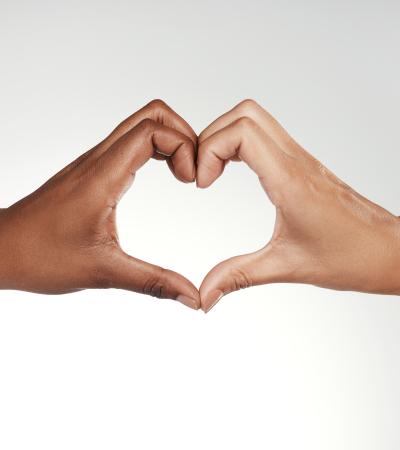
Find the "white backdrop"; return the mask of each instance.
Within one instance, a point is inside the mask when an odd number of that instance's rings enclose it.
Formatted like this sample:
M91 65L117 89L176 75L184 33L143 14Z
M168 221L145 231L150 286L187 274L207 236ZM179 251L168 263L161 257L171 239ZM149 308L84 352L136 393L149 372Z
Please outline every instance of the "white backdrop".
M206 316L168 300L157 300L123 291L93 291L55 297L0 291L0 446L1 450L126 449L199 449L398 450L400 443L400 298L338 292L297 285L269 285L229 295ZM103 138L118 122L153 98L162 98L187 119L197 131L243 98L254 98L279 119L292 135L335 173L367 197L400 215L399 145L400 89L400 5L398 1L213 1L35 1L0 0L0 207L8 206L43 183L48 177ZM204 191L177 182L162 162L152 161L143 168L119 209L119 226L122 245L134 255L179 271L198 285L207 271L220 259L264 246L273 228L274 212L253 174L243 165L231 164L216 185Z

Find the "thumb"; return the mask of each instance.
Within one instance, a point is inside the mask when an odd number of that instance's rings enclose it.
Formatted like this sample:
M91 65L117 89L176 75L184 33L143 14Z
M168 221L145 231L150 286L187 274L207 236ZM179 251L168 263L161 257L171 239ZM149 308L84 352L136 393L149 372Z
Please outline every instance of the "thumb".
M218 264L206 275L200 287L201 308L207 313L224 296L232 292L252 286L276 282L288 281L286 275L287 269L285 262L270 243L266 247L254 253L233 257Z
M159 298L166 298L176 300L193 309L200 309L200 303L199 292L191 282L181 275L175 272L143 261L126 254L122 251L118 251L117 256L112 259L109 269L110 284L112 287L131 291L148 295Z

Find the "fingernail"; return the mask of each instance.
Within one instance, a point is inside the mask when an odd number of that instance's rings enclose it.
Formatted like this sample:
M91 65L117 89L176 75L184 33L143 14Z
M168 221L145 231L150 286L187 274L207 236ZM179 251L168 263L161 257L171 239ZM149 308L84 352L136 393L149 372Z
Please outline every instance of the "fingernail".
M186 295L181 294L177 296L176 300L189 307L193 309L198 310L199 308L199 301Z
M158 149L156 149L155 152L163 156L170 157L171 155L172 154L165 153Z
M207 296L204 302L204 306L202 306L203 312L207 313L214 307L223 296L224 295L222 291L220 290L212 290Z

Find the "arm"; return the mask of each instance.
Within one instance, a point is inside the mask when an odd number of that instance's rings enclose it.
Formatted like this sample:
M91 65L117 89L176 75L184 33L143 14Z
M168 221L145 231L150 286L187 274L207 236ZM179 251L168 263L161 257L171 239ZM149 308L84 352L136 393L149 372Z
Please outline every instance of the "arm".
M181 181L190 182L195 179L195 164L194 157L197 138L188 124L161 101L153 101L123 122L103 141L80 157L58 173L36 191L8 208L0 210L0 288L51 294L68 293L91 288L121 288L154 296L175 299L195 309L199 308L199 297L197 289L184 277L176 273L137 259L125 253L119 243L116 225L116 208L123 193L130 187L136 172L149 158L166 159L173 174Z
M253 101L247 99L211 124L199 137L197 180L198 186L204 188L210 185L221 175L227 160L242 160L256 173L266 193L276 208L276 221L273 235L265 247L254 253L235 257L221 263L212 269L205 278L200 289L202 307L206 312L224 295L240 288L267 283L280 282L306 283L333 289L400 295L400 224L398 218L362 196L340 180L292 139L273 117Z

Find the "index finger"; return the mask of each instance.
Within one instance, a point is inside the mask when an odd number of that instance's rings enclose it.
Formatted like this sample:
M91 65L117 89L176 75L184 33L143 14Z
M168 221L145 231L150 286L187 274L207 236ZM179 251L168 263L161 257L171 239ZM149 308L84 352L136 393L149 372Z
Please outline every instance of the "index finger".
M281 150L277 144L251 119L246 117L239 119L216 132L200 143L198 152L197 185L201 188L205 188L211 185L222 173L226 161L237 156L249 166L258 176L265 190L270 196L272 191L279 183L287 182L289 176L292 157Z
M150 119L160 124L176 130L190 138L194 144L197 144L197 135L188 123L163 101L156 98L130 116L118 125L114 130L103 142L107 148L145 119Z
M247 117L257 123L262 130L272 138L281 149L283 151L294 156L298 153L299 146L274 117L263 108L255 101L250 99L247 99L242 101L233 108L216 119L206 128L201 132L198 139L200 144L201 143L213 134L229 125L242 117Z

